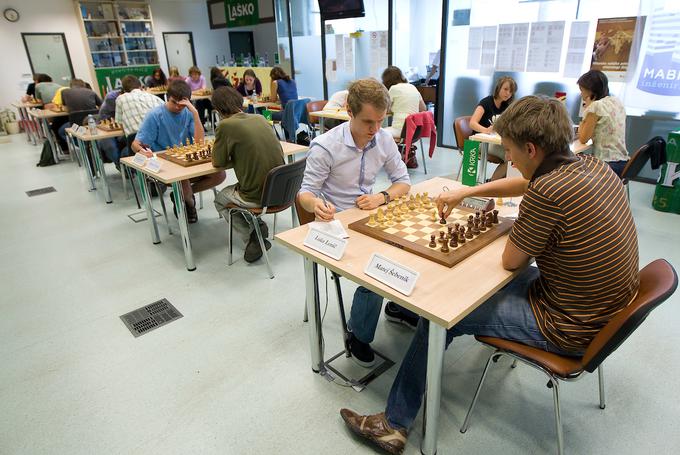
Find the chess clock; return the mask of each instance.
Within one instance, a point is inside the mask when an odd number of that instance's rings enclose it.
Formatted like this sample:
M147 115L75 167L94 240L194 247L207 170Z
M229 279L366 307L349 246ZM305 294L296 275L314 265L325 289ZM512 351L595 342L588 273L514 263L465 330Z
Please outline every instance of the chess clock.
M6 8L3 12L3 14L4 18L10 22L16 22L19 20L20 16L17 10L13 8L9 7L11 8Z

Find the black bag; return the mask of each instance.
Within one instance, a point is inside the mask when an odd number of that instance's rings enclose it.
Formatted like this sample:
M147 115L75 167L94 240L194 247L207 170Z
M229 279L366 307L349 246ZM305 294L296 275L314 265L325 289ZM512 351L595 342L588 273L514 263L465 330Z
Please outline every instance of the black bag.
M310 144L310 139L309 135L306 131L302 131L297 134L296 139L296 143L300 145L309 146Z
M49 140L44 140L43 146L40 157L40 161L35 166L42 167L48 166L56 164Z

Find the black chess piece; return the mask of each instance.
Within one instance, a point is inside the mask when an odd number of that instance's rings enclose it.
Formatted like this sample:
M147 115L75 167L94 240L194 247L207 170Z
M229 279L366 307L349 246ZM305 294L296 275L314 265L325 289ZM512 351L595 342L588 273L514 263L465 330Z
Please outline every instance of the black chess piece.
M493 224L497 224L499 223L498 216L498 210L493 210L493 221L492 219Z
M449 243L450 247L454 248L458 246L458 233L456 232L455 231L452 235Z
M440 224L445 225L447 224L446 219L443 217L441 217L441 219L439 221Z
M439 237L438 242L440 243L444 243L446 239L445 238L445 233L444 231L440 231L439 233Z
M431 234L430 239L429 247L434 248L437 246L436 237L434 234Z
M466 241L465 232L465 228L463 227L461 227L459 233L458 239L460 244L464 244Z
M485 227L487 228L491 228L493 225L493 215L490 213L488 213L486 218Z
M448 241L444 241L440 250L443 253L447 253L451 250L449 250Z
M465 238L470 239L471 239L475 236L474 235L472 231L472 228L469 224L467 230L465 234Z

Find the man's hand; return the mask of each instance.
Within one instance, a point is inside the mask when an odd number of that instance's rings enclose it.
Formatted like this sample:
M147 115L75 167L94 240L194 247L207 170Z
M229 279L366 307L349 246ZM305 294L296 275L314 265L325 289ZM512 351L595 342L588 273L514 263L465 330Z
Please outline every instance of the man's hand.
M443 218L447 218L455 207L459 205L466 196L465 188L459 189L442 193L436 198L436 202L439 216Z
M199 113L189 99L187 99L185 98L180 101L177 104L184 106L190 111L193 113Z
M336 211L335 207L330 203L325 203L321 198L316 198L314 204L314 213L316 217L319 221L329 222L334 219L334 215Z
M365 194L360 196L356 199L356 203L359 208L363 210L371 210L376 208L382 205L385 201L385 197L381 192L376 194Z

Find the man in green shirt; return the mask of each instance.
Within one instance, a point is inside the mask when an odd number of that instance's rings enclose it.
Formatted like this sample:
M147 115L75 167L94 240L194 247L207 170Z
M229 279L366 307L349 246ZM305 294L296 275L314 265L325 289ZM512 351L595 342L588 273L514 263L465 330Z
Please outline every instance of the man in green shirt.
M247 114L242 111L243 97L233 87L221 87L213 91L212 98L213 106L223 118L217 127L213 151L213 163L214 167L233 168L239 182L222 189L215 199L215 206L221 214L229 204L247 208L260 207L260 203L265 179L270 170L284 163L282 147L271 127L263 116ZM250 226L249 240L245 250L244 259L248 262L254 262L263 255L253 226ZM260 227L264 237L268 236L267 224L260 220ZM269 241L265 240L265 246L268 250L271 245Z

